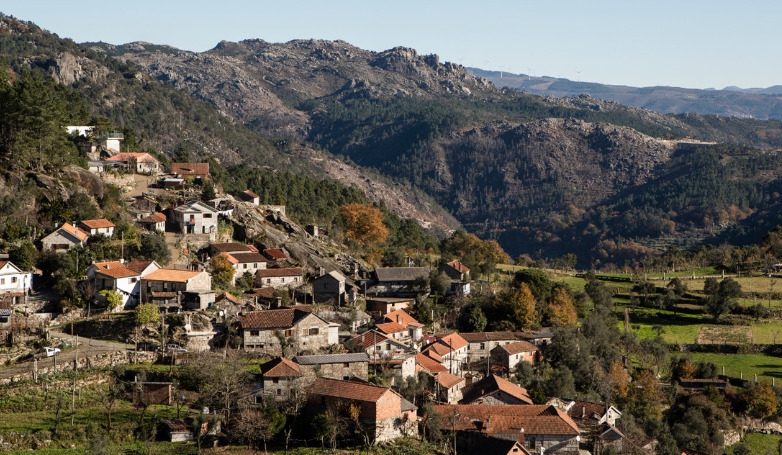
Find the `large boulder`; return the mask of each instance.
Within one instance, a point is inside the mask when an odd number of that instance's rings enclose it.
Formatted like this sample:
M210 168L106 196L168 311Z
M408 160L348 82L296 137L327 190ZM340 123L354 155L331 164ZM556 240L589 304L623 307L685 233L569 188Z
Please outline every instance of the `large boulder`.
M73 181L86 190L88 194L98 199L103 197L103 184L99 176L83 168L74 165L70 165L61 170L61 179L66 180Z

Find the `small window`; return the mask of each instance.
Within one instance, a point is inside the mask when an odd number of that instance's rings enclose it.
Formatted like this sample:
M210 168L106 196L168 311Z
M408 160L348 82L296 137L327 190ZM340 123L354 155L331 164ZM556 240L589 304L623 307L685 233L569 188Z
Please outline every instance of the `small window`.
M17 277L12 277L11 280L12 283L16 283L17 281Z
M294 331L293 329L289 329L285 331L285 336L288 337L289 337L294 335Z
M534 437L530 437L529 440L529 448L531 449L535 449L536 441Z
M274 384L278 384L279 382L279 378L273 378L272 381Z
M263 404L263 400L262 396L258 395L256 395L255 398L255 404Z
M256 337L259 336L259 331L257 330L251 330L250 332L250 336Z
M130 279L130 283L135 283L139 280L138 279L134 277Z
M206 214L203 214L203 218L210 218L208 219L212 218L212 214L208 213L204 213Z
M349 380L350 378L350 376L343 376L343 380Z
M5 278L0 278L0 285L5 285Z
M279 387L276 391L278 396L282 395L281 394L281 390Z
M271 279L269 278L267 278L267 284L270 284L271 283Z
M243 264L243 269L247 269L247 264Z
M343 362L343 367L345 368L349 368L350 364L346 362L344 364Z
M308 332L308 335L312 336L313 335L318 335L319 333L319 328L315 327L316 328L310 328Z

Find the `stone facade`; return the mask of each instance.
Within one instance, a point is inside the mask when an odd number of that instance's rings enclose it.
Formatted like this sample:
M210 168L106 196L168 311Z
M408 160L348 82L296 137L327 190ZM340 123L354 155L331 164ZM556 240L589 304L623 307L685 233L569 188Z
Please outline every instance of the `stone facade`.
M168 269L160 269L142 277L140 291L142 302L146 302L151 301L153 292L182 292L191 291L195 292L211 290L211 276L206 272L198 272Z
M280 338L291 340L295 352L307 351L314 352L329 345L329 324L315 315L298 310L267 310L260 312L253 312L243 316L241 321L244 345L245 350L276 356L282 355L282 346L280 342ZM258 313L265 313L264 317L272 312L292 312L284 323L275 324L273 320L269 325L266 320L256 323L251 315Z
M361 354L362 355L350 354L318 355L310 356L298 356L294 359L299 365L300 370L307 384L311 383L318 377L322 377L336 379L348 379L352 377L368 380L369 362L369 356Z

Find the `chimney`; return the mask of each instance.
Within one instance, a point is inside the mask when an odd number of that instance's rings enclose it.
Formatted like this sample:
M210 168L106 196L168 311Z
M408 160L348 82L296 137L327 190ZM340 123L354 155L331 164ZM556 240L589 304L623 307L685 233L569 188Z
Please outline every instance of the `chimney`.
M319 270L319 276L323 276L325 275L325 271L324 267L320 267Z
M581 418L582 420L585 419L586 415L585 410L585 406L582 406L582 414Z
M281 305L282 297L278 297L277 296L276 301L274 304L274 308L278 309L279 307L280 309Z

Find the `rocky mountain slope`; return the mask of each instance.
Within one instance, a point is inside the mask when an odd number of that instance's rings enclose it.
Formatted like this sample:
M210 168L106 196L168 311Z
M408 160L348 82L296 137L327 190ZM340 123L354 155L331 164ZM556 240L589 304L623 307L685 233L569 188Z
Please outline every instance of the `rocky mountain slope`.
M749 89L727 88L720 90L704 90L662 86L646 87L636 87L611 85L549 77L536 77L528 75L469 68L470 73L485 78L497 87L506 87L536 95L559 97L570 97L586 94L599 99L615 101L623 104L668 114L694 113L749 118L782 120L782 86L776 86L765 89Z
M539 256L557 255L571 247L585 257L630 240L644 243L644 238L691 238L697 243L710 240L709 219L742 225L752 213L763 213L772 199L757 196L775 191L766 175L776 175L782 165L769 151L782 147L782 123L749 119L688 114L671 116L582 95L570 98L543 97L496 87L462 67L403 47L373 53L340 41L300 40L283 43L249 40L236 43L222 42L209 52L197 53L141 42L117 46L94 42L79 46L62 42L17 58L14 64L43 68L72 86L94 103L95 111L147 132L169 151L178 141L196 145L199 154L217 153L224 161L244 161L297 172L324 174L360 186L386 201L386 205L423 222L453 227L458 223L437 214L438 203L473 232L499 239L512 255L527 253ZM710 172L703 181L690 182L702 167L697 160L705 161ZM68 54L89 60L75 69ZM697 211L681 202L704 203L708 204ZM716 189L719 183L731 182L730 192ZM690 145L711 141L730 145ZM101 65L113 70L101 77ZM765 173L754 174L746 169L762 169Z

